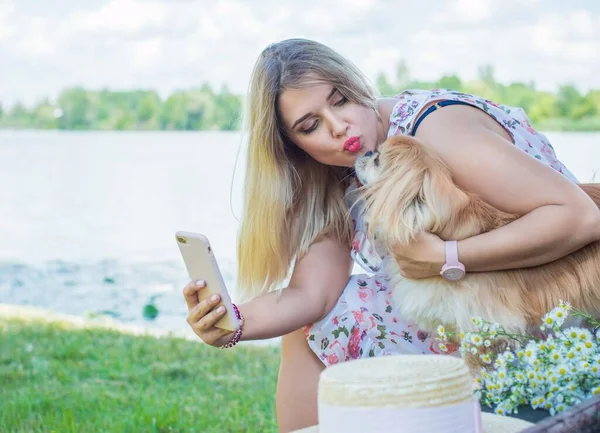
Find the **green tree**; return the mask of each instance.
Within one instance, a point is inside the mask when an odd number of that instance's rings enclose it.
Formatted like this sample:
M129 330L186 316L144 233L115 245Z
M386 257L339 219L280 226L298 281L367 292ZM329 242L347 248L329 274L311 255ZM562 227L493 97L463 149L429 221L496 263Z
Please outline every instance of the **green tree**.
M214 124L217 129L229 131L239 129L241 121L241 116L242 108L241 99L236 95L230 92L227 86L225 84L221 89L219 93L215 95L215 106Z
M19 101L17 101L10 111L9 115L12 120L12 125L21 128L25 128L30 127L32 119L32 115L23 104Z
M532 84L516 83L511 83L510 85L505 87L496 86L501 92L501 96L500 98L504 104L523 108L527 113L535 103L538 98L538 93L533 89Z
M555 118L560 117L560 112L558 104L558 100L556 96L548 92L542 92L536 94L535 100L532 104L528 112L527 111L528 116L533 123Z
M578 90L572 85L564 85L559 88L558 95L558 106L560 115L567 118L576 118L576 114L578 107L582 102L582 97Z
M90 103L86 91L81 88L73 88L65 90L61 93L58 99L58 106L62 111L63 114L58 123L60 129L90 129L91 121L88 111L90 108Z
M39 103L33 108L32 113L32 119L34 127L38 129L54 129L58 128L59 124L59 118L57 115L57 108L52 105L48 100L44 100Z
M164 100L153 90L112 91L107 88L92 92L81 88L69 88L61 92L56 103L44 100L29 108L18 102L9 109L0 105L0 127L24 128L97 129L114 130L157 129L180 130L239 130L242 107L242 97L231 92L225 84L217 93L208 83L198 88L176 91ZM479 68L477 80L463 81L455 74L447 74L436 80L426 81L411 78L406 62L400 61L391 80L383 72L377 76L376 84L383 95L391 96L407 88L424 89L447 88L477 95L508 105L523 107L535 126L547 129L584 130L600 130L600 90L593 90L584 95L572 85L564 85L556 93L537 91L533 83L517 83L504 84L496 82L492 65L484 65Z
M586 98L588 98L591 100L595 107L595 112L598 114L596 115L600 114L600 90L590 90L586 96Z
M137 120L142 123L147 122L156 117L159 111L160 107L160 99L155 92L147 92L141 99L137 108Z
M382 95L387 96L392 96L397 91L394 87L389 81L387 77L384 73L379 73L376 79L376 84L377 88Z
M576 106L571 108L571 118L577 120L585 118L589 118L595 116L599 112L594 99L593 95L590 91L589 93L581 97Z
M183 92L176 92L170 96L161 106L158 117L159 127L164 130L184 130L187 123L187 113L186 109L187 99L187 95Z
M135 129L136 123L135 113L125 110L120 110L116 116L115 115L114 125L113 129L120 130L124 130Z
M435 87L440 88L449 89L457 91L462 91L462 83L459 77L455 75L446 75L438 80Z
M486 64L478 68L478 81L477 81L467 88L467 92L476 94L485 98L496 101L502 102L501 96L502 90L501 86L495 80L493 65Z

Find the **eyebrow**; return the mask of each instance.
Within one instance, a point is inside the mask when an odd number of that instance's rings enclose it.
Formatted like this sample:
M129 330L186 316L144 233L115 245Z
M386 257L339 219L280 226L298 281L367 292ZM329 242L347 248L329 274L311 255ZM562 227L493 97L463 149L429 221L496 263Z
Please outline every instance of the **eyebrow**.
M310 113L307 113L296 121L293 125L291 129L294 130L296 126L314 114ZM326 101L329 101L334 94L336 93L337 89L336 87L333 87L331 91L328 96L327 95Z

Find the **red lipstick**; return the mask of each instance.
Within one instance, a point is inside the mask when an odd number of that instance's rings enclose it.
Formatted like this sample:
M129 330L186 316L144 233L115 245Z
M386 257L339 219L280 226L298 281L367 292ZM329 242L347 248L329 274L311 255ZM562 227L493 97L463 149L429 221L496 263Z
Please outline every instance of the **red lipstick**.
M344 150L354 153L358 152L361 148L360 137L356 136L352 136L347 139L344 144Z

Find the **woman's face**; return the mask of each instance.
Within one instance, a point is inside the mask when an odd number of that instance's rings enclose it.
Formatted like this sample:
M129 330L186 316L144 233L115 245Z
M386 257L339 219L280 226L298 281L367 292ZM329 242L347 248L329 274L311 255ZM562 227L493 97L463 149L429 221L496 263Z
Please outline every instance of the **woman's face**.
M375 150L376 146L383 138L383 126L379 123L375 112L370 108L350 102L329 83L316 82L301 89L285 89L279 97L279 108L284 128L293 142L316 160L324 164L336 166L353 166L357 157L370 150Z

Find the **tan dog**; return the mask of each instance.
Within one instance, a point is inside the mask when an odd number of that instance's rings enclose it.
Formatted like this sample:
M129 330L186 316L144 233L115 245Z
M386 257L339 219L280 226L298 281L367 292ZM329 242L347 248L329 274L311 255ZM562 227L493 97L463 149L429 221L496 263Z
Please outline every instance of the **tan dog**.
M452 282L439 277L411 280L402 277L398 266L391 255L384 262L386 273L390 276L394 299L403 317L416 323L425 330L433 330L439 323L451 328L473 329L471 317L476 316L499 323L512 332L539 332L541 317L563 300L596 317L600 316L600 242L595 242L563 258L544 265L524 269L476 273L468 273L463 280ZM366 216L371 238L375 237L386 249L397 243L406 244L419 232L431 232L446 240L461 240L504 225L520 217L502 212L486 203L477 196L459 189L453 182L448 168L434 153L413 137L391 137L379 147L379 151L358 159L355 168L360 181L365 185L362 192L366 205ZM600 205L600 184L580 185L596 203Z

